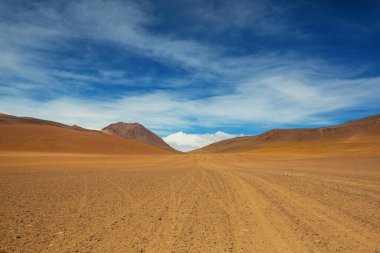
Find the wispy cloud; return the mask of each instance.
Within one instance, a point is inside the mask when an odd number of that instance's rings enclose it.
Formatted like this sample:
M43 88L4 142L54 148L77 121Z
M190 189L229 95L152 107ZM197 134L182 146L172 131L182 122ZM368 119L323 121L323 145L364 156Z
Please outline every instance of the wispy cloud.
M287 6L271 1L254 0L252 1L224 1L223 4L218 5L208 1L194 1L195 8L193 8L194 13L190 13L193 15L204 24L204 28L209 27L214 27L213 32L222 32L229 29L244 30L253 30L258 36L271 36L280 34L284 35L284 30L288 30L286 36L296 35L299 32L294 29L290 32L288 22L285 18L292 6L289 2Z
M30 3L19 4L7 3L0 8L0 46L1 50L0 69L0 110L6 113L39 117L99 129L114 121L139 122L163 135L184 130L219 128L233 128L237 125L244 125L249 133L265 126L278 127L301 124L310 125L336 123L331 114L347 110L379 110L380 92L380 76L359 77L363 69L352 70L352 66L336 66L327 60L293 51L289 51L273 48L269 50L254 50L243 53L237 48L210 40L197 39L198 30L186 37L177 30L162 31L153 27L163 21L154 12L154 4L145 2L85 0L81 1L61 1ZM221 35L219 41L223 41L225 31L235 30L240 31L253 29L256 36L284 36L290 30L300 34L288 17L293 7L258 0L249 2L225 2L218 6L212 6L201 0L199 8L191 7L187 14L199 21L199 25ZM136 59L150 63L134 69ZM248 43L260 44L253 36ZM117 51L113 56L111 50Z
M265 125L272 125L281 126L300 123L313 125L318 124L335 123L334 119L326 117L326 114L344 109L378 108L378 104L380 93L379 78L351 80L333 80L315 81L309 80L309 83L282 75L283 76L260 79L254 79L238 85L236 89L228 94L202 98L189 98L173 91L152 93L132 96L126 96L119 99L96 100L61 97L43 102L22 97L13 97L3 98L0 102L0 108L9 113L29 115L61 121L70 124L77 124L88 127L99 129L112 122L121 120L133 122L140 122L162 134L179 129L191 129L201 125L205 127L224 127L236 124L252 125L252 129Z

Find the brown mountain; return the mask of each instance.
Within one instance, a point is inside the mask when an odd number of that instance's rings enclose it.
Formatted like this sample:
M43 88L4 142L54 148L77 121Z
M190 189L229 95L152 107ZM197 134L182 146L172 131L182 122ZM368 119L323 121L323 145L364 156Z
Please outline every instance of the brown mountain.
M92 131L79 127L75 126L71 126L56 122L52 121L39 119L30 117L19 117L11 115L0 113L0 125L21 124L25 124L42 125L60 127L72 129L82 130L87 131Z
M291 129L275 129L256 136L245 136L217 142L192 152L195 153L218 153L241 152L259 152L286 151L290 152L303 151L316 151L320 152L338 150L380 150L380 114L376 115L334 126L329 127L317 128Z
M175 150L167 144L164 140L146 128L142 125L137 123L129 123L119 122L110 125L104 128L103 128L102 132L109 135L121 137L134 140L161 148L171 150Z
M159 154L170 153L169 150L160 148L133 140L116 137L105 134L99 131L90 130L76 126L70 126L56 122L26 117L17 117L0 113L0 151L44 152L82 153L120 154Z

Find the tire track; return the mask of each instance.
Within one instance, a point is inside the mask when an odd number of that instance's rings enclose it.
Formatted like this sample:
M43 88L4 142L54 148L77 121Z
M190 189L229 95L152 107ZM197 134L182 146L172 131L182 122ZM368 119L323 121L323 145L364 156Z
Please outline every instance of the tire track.
M180 221L177 213L182 209L180 200L179 195L187 189L190 185L190 177L194 170L191 171L184 173L184 175L178 179L179 175L175 175L170 178L169 185L169 194L165 212L166 220L162 217L159 219L164 219L162 223L155 231L150 238L148 243L145 249L148 252L158 252L167 251L167 249L171 248L175 242L176 238L176 234L179 233L183 221ZM176 184L181 186L180 190L176 190Z
M355 224L351 223L349 227L345 226L341 220L339 214L335 214L330 208L319 203L315 203L310 199L305 198L294 192L290 191L286 188L282 186L271 183L268 181L257 176L253 178L257 184L261 184L268 188L273 189L276 193L277 196L281 196L282 199L286 199L295 208L301 211L307 210L307 213L312 215L315 217L308 220L320 220L329 225L335 228L340 234L344 234L354 240L364 245L369 245L373 244L373 247L377 246L372 242L376 239L374 238L371 240L361 235L361 233L356 231L360 231L363 229L356 226Z
M83 182L82 184L83 192L78 205L78 211L76 211L80 214L82 214L84 209L85 209L87 205L88 193L88 179L87 175L84 175L82 180Z

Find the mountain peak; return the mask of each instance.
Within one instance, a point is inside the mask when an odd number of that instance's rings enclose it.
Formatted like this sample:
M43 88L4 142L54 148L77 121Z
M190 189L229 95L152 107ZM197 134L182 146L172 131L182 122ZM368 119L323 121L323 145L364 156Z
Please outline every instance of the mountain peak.
M167 149L173 150L173 148L168 145L164 140L146 128L141 124L136 122L134 123L117 122L110 125L102 129L102 132L109 135L122 137L134 140L162 148Z

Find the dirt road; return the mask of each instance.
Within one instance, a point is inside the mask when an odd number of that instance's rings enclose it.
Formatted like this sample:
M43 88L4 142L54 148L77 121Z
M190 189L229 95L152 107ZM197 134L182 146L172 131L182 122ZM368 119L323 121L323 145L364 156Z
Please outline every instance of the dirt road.
M358 157L294 158L245 155L192 155L112 156L32 154L1 153L0 161L0 252L372 252L380 248L380 157Z

